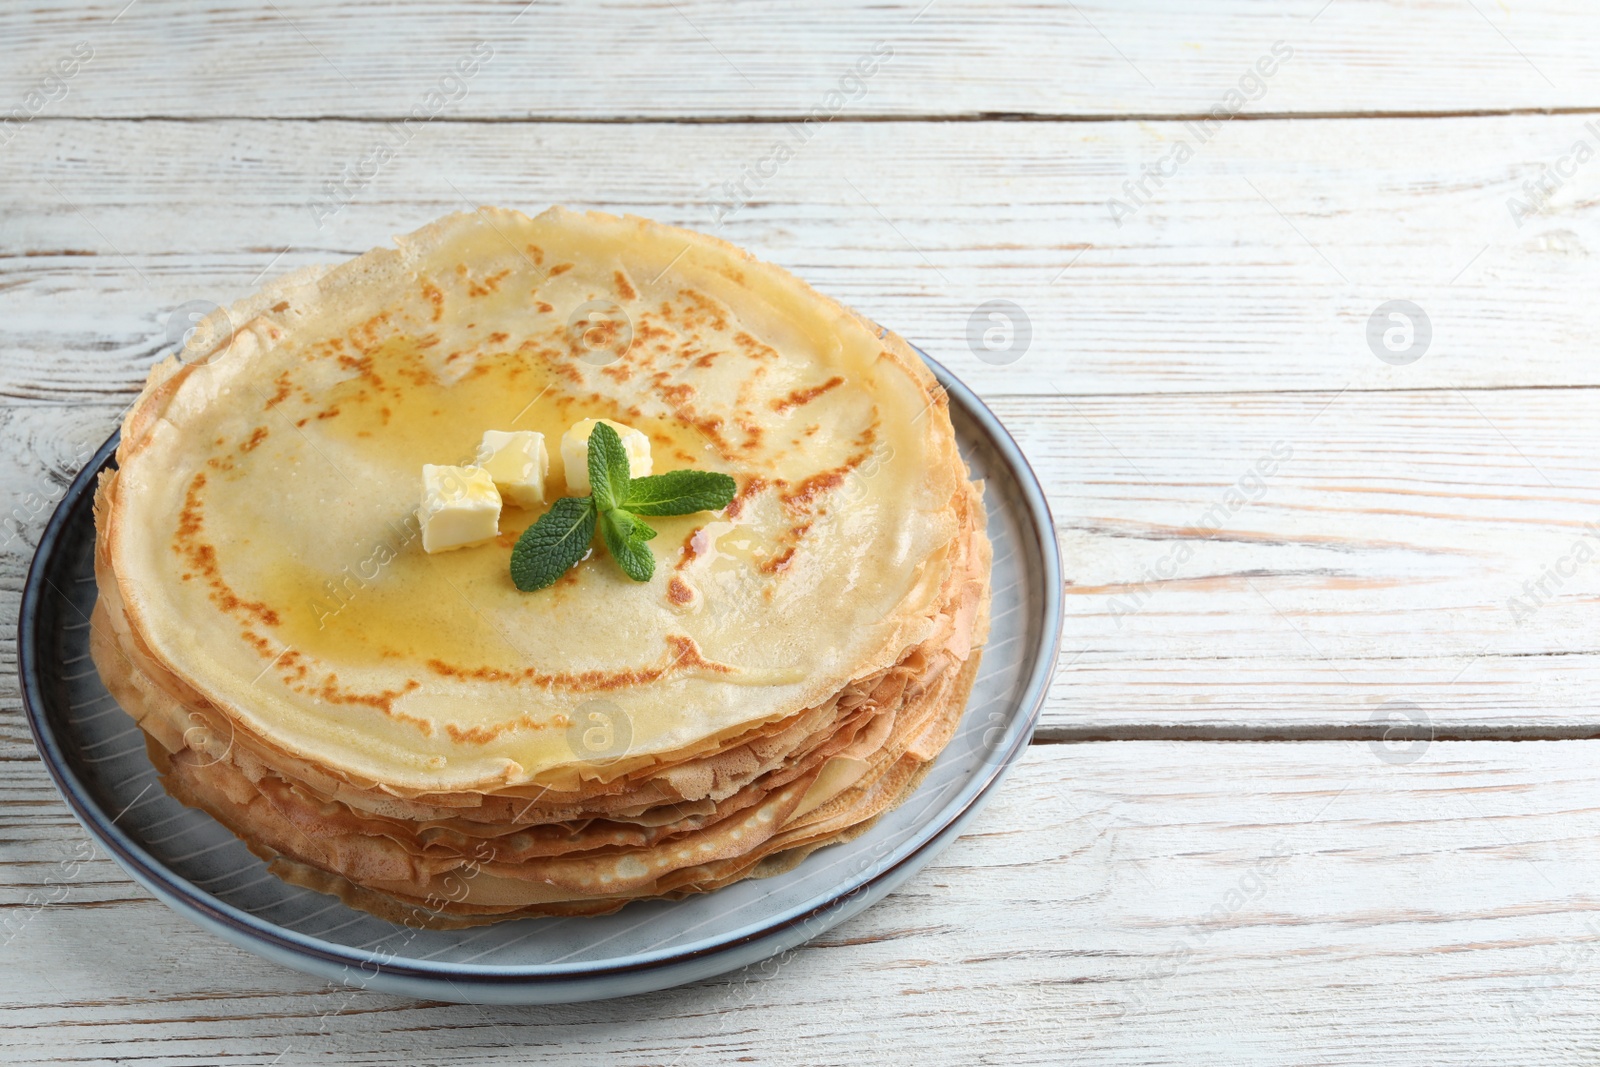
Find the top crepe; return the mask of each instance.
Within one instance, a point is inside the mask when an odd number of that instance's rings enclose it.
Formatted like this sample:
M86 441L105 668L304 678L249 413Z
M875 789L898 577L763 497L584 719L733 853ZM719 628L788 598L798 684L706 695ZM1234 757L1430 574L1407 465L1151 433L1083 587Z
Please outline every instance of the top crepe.
M907 345L780 270L712 238L634 218L552 209L537 217L488 209L451 216L334 269L301 271L232 309L220 344L159 365L125 424L105 541L124 608L147 653L256 746L316 765L360 788L400 798L550 789L570 792L650 766L717 752L727 740L823 703L853 680L890 667L923 638L946 575L966 481L941 392ZM435 556L422 553L415 517L421 464L469 464L484 430L540 430L552 444L576 420L605 416L649 434L658 471L689 467L733 474L741 492L725 513L655 519L656 577L638 584L593 555L547 591L519 593L507 573L511 544L539 511L505 510L499 541ZM604 737L585 737L593 707L603 707ZM557 463L546 497L565 493Z

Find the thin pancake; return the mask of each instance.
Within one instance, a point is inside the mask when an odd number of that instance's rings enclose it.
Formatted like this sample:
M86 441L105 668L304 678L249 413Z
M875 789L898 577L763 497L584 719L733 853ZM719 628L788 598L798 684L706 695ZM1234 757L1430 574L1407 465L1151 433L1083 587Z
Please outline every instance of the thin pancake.
M524 785L574 791L582 781L720 749L728 737L821 703L855 678L890 666L916 640L949 564L942 553L956 530L953 502L964 475L941 399L922 364L898 341L779 271L712 239L643 221L551 210L534 220L509 211L453 216L325 274L285 282L253 305L230 345L203 362L162 365L126 422L106 536L125 610L151 655L239 727L294 757L396 796L500 791ZM657 578L635 584L599 555L541 596L518 593L506 573L511 534L535 516L508 513L500 542L432 557L400 541L422 463L458 460L486 428L539 428L553 441L567 423L602 413L649 432L662 465L732 472L743 491L727 516L659 520ZM565 728L597 697L619 704L632 733L626 759L597 761L574 751ZM626 310L634 341L615 361L596 365L575 348L567 320L596 300Z
M553 210L537 218L487 210L449 218L331 271L304 271L233 308L238 330L194 363L160 365L125 422L118 470L103 476L96 499L98 601L91 648L107 686L142 728L169 793L216 816L285 877L389 917L447 926L525 915L601 913L639 898L683 895L786 869L818 847L854 836L911 791L955 730L987 632L989 557L980 492L960 459L942 393L904 342L720 241L640 220ZM605 415L649 433L658 467L725 470L741 488L725 514L658 519L656 579L635 584L599 555L538 595L517 592L506 573L510 543L541 509L507 508L497 542L430 557L396 502L414 499L419 464L462 461L483 429L539 429L552 441L576 419ZM597 754L577 728L599 700L617 740Z

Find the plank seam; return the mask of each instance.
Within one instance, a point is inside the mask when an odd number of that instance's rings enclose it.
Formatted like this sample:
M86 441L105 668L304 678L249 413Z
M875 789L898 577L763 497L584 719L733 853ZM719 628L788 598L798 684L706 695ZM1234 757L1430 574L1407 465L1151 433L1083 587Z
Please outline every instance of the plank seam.
M830 124L932 123L1098 123L1210 121L1215 116L1202 111L1093 113L1063 112L967 111L963 112L892 112L837 115L828 120ZM563 115L555 114L436 116L429 123L451 125L551 124L572 125L784 125L813 117L805 111L767 114L751 113L638 115L634 114ZM1447 118L1543 117L1600 115L1600 104L1540 107L1420 110L1372 110L1236 113L1229 118L1234 122L1374 120L1421 120ZM278 123L308 122L397 123L412 118L409 114L336 114L286 115L149 113L132 115L38 115L30 123L134 122L215 123L271 122Z

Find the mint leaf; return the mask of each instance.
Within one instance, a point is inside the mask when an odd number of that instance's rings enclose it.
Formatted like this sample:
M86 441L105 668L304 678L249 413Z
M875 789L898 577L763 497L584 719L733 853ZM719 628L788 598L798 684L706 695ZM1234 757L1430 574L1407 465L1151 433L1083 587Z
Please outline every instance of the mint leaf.
M601 522L604 538L610 553L628 576L638 582L650 581L654 570L654 555L645 543L657 535L657 531L633 515L621 509L612 509L603 513Z
M596 524L594 501L592 497L566 497L557 500L545 514L523 532L513 549L510 561L511 576L519 591L535 591L552 585L585 555L591 544Z
M737 485L732 477L721 473L683 469L656 475L633 479L628 484L625 497L621 499L620 506L637 515L664 516L691 514L700 511L715 511L727 507L737 493Z
M596 422L588 439L587 461L591 490L596 507L603 513L620 505L627 494L630 478L630 468L627 453L616 430L605 422Z

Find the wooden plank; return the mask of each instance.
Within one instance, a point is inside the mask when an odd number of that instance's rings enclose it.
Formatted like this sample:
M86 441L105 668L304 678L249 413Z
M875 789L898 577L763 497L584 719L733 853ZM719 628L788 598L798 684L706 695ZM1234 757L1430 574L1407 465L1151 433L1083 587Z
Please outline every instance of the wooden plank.
M353 123L119 122L33 124L0 157L0 392L11 399L101 400L134 388L165 343L167 316L188 300L228 301L295 265L344 259L447 212L490 201L537 210L552 202L636 213L713 232L780 264L926 347L985 394L1108 393L1600 385L1591 339L1600 334L1600 259L1589 250L1600 213L1600 162L1579 169L1519 228L1506 204L1581 137L1600 147L1579 116L1517 116L1500 118L1233 123L1218 132L1132 216L1113 221L1106 205L1144 165L1170 158L1183 123L872 123L830 125L730 214L720 185L763 159L783 133L765 125L435 124L422 129L376 177L330 201L327 185L383 141L380 126ZM1013 301L1032 324L1029 345L1010 363L983 346L990 300ZM1419 360L1398 366L1382 342L1403 342L1406 323L1378 313L1391 300L1413 301L1429 319L1429 344Z
M1600 495L1595 474L1597 395L1591 390L1529 390L997 400L995 405L1022 442L1048 489L1067 562L1068 635L1046 726L1056 736L1104 736L1144 726L1302 728L1370 723L1394 701L1410 702L1435 730L1584 731L1599 728L1600 570L1590 564L1600 546Z
M1179 731L1188 736L1352 736L1352 731L1379 732L1390 702L1406 701L1440 734L1570 736L1600 729L1600 566L1582 557L1600 545L1598 394L1589 388L1532 390L990 398L1037 470L1050 498L1067 564L1067 626L1061 666L1043 721L1044 737L1103 737ZM0 556L0 625L10 629L31 549L70 476L109 433L122 409L121 401L90 406L0 405L0 499L12 501ZM0 699L12 698L13 649L0 648Z
M269 5L223 0L197 8L120 0L41 0L0 14L0 34L12 51L0 81L0 100L21 102L37 90L43 114L90 116L397 116L421 107L453 116L615 118L678 116L906 115L1202 113L1221 105L1279 40L1293 56L1258 89L1248 81L1234 106L1280 113L1452 111L1507 108L1595 107L1600 73L1582 0L1546 0L1517 4L1415 4L1392 0L1319 0L1287 6L1231 0L1202 5L1166 0L1040 5L1009 0L956 4L911 0L861 6L840 0L797 6L776 1L724 6L707 0L590 4L514 1L455 4L376 0L328 6L309 0L283 0ZM80 41L93 53L62 91L44 77ZM485 64L458 85L443 81L481 43L492 50ZM876 49L888 49L887 61L859 82L849 76Z
M1217 745L1143 742L1036 747L963 839L893 897L810 946L742 974L625 1001L532 1010L423 1003L328 985L258 961L201 933L125 882L117 897L110 862L97 858L76 869L60 903L29 907L25 895L61 875L81 834L62 813L1 808L5 912L19 929L0 950L0 1012L10 1058L80 1064L143 1061L167 1064L309 1062L721 1064L791 1062L814 1064L1197 1064L1572 1064L1600 1045L1593 1003L1600 994L1600 864L1591 845L1600 827L1592 784L1600 743L1433 743L1409 763L1387 762L1363 743Z

